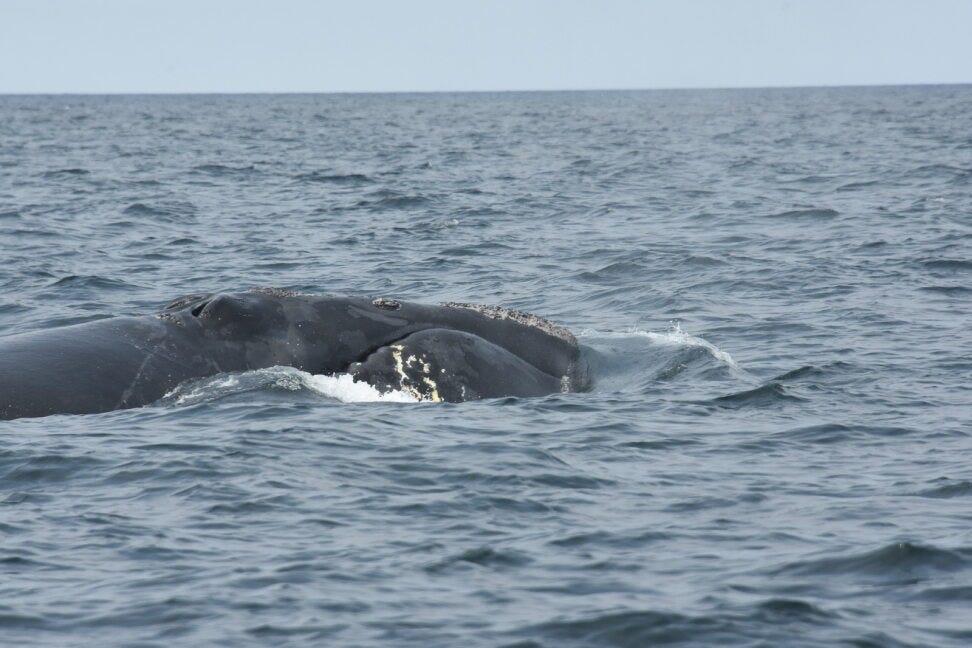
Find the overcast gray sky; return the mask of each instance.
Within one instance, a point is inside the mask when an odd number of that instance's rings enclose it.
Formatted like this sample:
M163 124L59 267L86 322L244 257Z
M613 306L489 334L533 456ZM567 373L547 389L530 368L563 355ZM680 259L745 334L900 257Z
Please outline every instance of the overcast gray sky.
M972 82L972 0L338 0L0 0L0 93L425 91L770 86Z

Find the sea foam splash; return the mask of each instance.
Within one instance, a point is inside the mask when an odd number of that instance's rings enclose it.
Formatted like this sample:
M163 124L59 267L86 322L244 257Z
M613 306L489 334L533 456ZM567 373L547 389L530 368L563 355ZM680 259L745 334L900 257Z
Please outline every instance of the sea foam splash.
M308 391L346 403L371 402L387 402L410 403L419 402L412 395L399 391L381 392L368 383L355 381L351 374L322 375L314 374L291 367L277 366L238 373L225 374L181 384L165 395L164 400L178 406L182 406L251 391L264 390Z
M412 395L401 391L393 390L386 393L382 393L368 383L357 381L349 374L323 375L300 372L305 387L322 395L347 403L358 402L373 402L377 401L407 403L420 402Z
M630 334L645 337L656 343L661 344L688 347L698 347L703 348L710 352L714 358L737 370L742 369L729 354L703 338L692 335L683 331L678 321L672 321L670 330L664 333L636 330L631 330Z
M578 338L625 338L636 337L645 338L655 344L678 347L694 347L704 349L710 353L712 357L733 369L742 370L736 361L726 352L704 339L683 331L678 321L672 321L670 331L660 333L631 327L623 331L600 331L592 329L583 330L578 334Z

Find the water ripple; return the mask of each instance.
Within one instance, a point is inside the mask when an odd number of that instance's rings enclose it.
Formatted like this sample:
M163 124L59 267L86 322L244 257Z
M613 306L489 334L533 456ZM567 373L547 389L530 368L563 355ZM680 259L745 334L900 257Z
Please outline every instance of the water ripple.
M590 392L434 406L379 394L344 377L314 375L288 368L220 375L181 386L161 402L136 410L0 422L0 643L5 645L398 646L964 646L970 645L968 402L972 378L969 286L970 86L559 93L0 97L0 336L155 310L179 296L272 285L313 292L500 304L547 316L577 332L594 381Z

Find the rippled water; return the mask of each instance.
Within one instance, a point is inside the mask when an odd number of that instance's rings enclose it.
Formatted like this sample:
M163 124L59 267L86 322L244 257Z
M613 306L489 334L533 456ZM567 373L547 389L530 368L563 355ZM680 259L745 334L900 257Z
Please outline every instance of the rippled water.
M178 294L266 286L416 300L496 303L544 315L577 331L597 371L592 393L443 405L373 402L334 379L279 368L194 383L154 406L108 414L0 421L0 642L15 645L642 646L646 645L967 646L972 638L972 460L971 456L972 86L861 89L322 96L0 97L0 336L158 308Z

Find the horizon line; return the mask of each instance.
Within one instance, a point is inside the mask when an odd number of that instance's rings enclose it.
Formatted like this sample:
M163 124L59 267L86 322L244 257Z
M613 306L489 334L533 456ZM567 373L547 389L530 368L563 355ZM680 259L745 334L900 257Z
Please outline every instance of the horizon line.
M0 91L1 96L171 96L256 95L377 95L454 94L502 94L525 93L570 93L677 91L767 90L870 88L960 86L972 85L972 81L955 82L856 83L840 84L810 84L699 86L618 87L515 89L427 90L227 90L199 91L105 91L101 92L81 91Z

